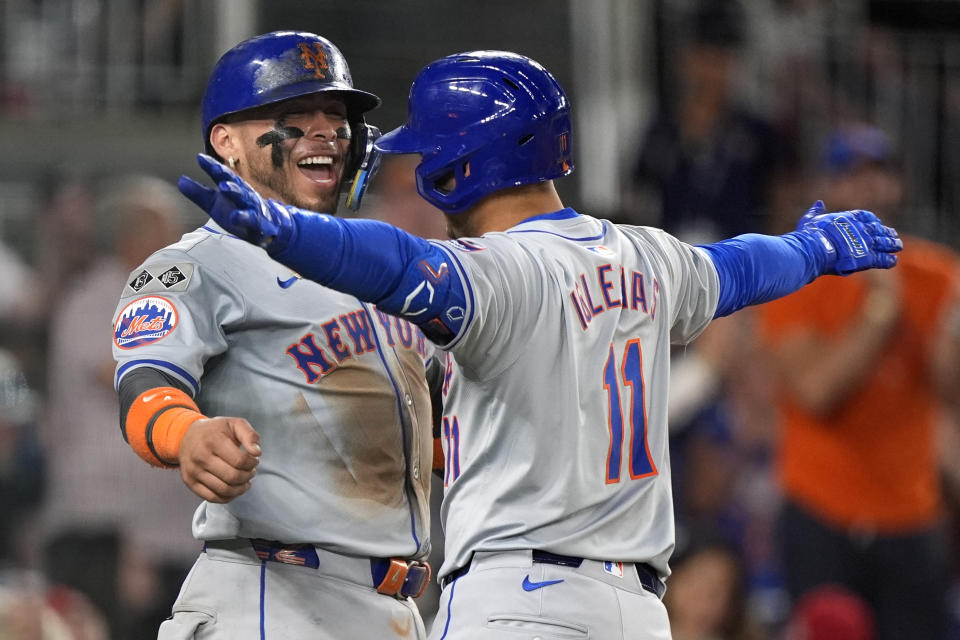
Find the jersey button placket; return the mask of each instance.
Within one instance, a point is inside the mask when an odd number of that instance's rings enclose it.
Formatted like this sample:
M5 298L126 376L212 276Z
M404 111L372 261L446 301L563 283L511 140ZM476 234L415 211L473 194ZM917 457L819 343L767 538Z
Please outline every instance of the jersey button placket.
M413 403L413 399L411 394L408 392L404 394L404 401L407 407L412 407ZM415 462L413 469L413 478L419 480L420 476L419 468L419 464ZM411 423L413 422L411 414Z

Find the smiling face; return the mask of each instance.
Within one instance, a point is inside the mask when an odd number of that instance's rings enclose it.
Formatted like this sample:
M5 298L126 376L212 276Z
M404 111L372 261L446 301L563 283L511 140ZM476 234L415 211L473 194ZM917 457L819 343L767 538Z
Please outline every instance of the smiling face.
M237 173L262 195L297 207L333 214L337 207L339 192L351 136L346 104L334 94L319 93L295 98L241 113L213 126L210 135L211 143L221 158L235 158Z

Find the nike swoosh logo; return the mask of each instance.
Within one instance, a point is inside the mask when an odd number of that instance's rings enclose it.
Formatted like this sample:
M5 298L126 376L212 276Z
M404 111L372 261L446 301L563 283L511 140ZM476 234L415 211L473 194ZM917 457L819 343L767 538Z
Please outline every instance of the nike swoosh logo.
M281 288L286 289L290 287L291 285L299 279L299 276L295 275L286 280L282 280L277 276L277 283Z
M531 582L528 574L523 580L522 587L525 591L533 591L548 586L563 582L563 579L538 582Z

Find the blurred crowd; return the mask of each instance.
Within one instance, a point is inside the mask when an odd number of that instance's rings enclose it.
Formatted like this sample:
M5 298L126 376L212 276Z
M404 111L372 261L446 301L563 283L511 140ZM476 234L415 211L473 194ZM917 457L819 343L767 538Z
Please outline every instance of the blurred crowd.
M709 242L742 233L783 233L792 230L803 211L819 198L830 210L869 209L902 231L905 247L899 267L890 272L823 279L788 297L715 322L693 345L675 352L671 384L670 428L677 514L678 544L666 598L675 640L775 639L779 640L932 638L960 638L960 500L957 492L960 379L960 254L932 232L924 238L905 158L914 140L897 139L874 108L854 95L833 95L834 104L810 103L809 96L823 97L829 70L810 64L809 48L783 48L779 98L763 109L747 100L742 85L745 51L755 52L741 4L705 1L690 17L661 91L658 108L643 130L619 221L659 225L691 243ZM896 83L898 70L880 68L875 84ZM805 97L819 115L812 119L799 108ZM892 41L879 28L874 41L889 47ZM813 9L816 3L786 3Z
M693 345L675 351L670 406L678 541L666 598L675 640L960 640L960 261L948 242L925 236L906 205L912 184L902 160L908 144L854 100L822 108L824 126L812 131L799 109L798 95L817 95L825 70L808 67L799 46L793 58L746 66L785 86L779 102L762 110L743 97L744 50L759 46L737 4L706 1L688 17L663 71L658 108L641 129L620 210L607 213L618 222L658 225L694 244L742 233L788 231L816 198L832 210L868 208L906 232L902 265L892 272L828 279L780 302L717 321ZM132 453L120 435L109 331L119 292L132 268L198 222L172 184L152 176L70 176L52 178L32 247L0 244L0 613L0 640L118 640L154 637L200 547L189 535L195 499L174 473L150 468ZM416 195L412 158L386 158L362 211L425 237L446 237L442 216ZM426 619L435 608L436 589L420 600ZM818 3L793 2L799 12Z
M155 250L179 238L188 219L177 188L153 176L132 176L61 183L56 189L43 216L41 261L27 265L7 246L7 258L24 275L20 285L0 301L4 329L0 355L0 498L5 514L0 524L0 638L140 638L153 636L198 548L188 529L196 502L174 474L155 473L132 456L120 433L110 343L111 321L119 292L131 270Z

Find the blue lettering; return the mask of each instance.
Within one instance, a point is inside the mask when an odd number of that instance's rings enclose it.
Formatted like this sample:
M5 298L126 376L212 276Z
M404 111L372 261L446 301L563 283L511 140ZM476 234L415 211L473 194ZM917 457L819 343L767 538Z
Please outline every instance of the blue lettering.
M593 315L597 315L604 311L603 307L595 306L592 300L589 292L589 288L586 281L584 274L581 274L580 278L584 286L584 294L586 298L587 305Z
M345 326L354 344L354 352L358 354L374 350L367 313L360 311L354 311L340 317L341 324Z
M294 344L287 348L286 352L296 360L297 365L305 375L307 382L312 384L328 372L333 368L333 364L328 361L321 350L314 341L312 334L308 334L301 338L300 343ZM319 367L320 374L315 373L313 367Z
M452 358L450 354L445 352L445 369L444 380L442 390L442 394L445 398L448 393L451 381L453 371L452 362Z
M653 280L653 293L654 291L653 301L650 312L651 319L655 319L655 314L657 305L657 301L659 294L660 286L658 281L655 277Z
M644 278L643 274L637 272L633 272L632 281L632 290L631 307L633 310L637 310L639 305L643 312L647 312L647 304L645 294Z
M390 323L390 317L391 317L379 310L375 310L377 317L387 335L388 346L393 347L395 344L392 333L392 329Z
M339 335L340 326L336 320L332 320L323 324L322 327L326 335L328 343L339 363L351 356L350 352L345 348Z
M623 306L621 300L611 300L610 291L614 285L607 280L606 277L612 269L612 265L609 264L598 267L598 276L600 283L602 292L607 308L619 307Z
M413 343L412 328L409 322L402 320L399 318L395 318L394 320L397 330L398 337L402 345L407 348L411 347Z
M422 356L426 356L426 339L424 333L418 328L414 329L416 336L416 350L418 354Z
M578 300L575 292L571 290L570 296L582 328L585 331L588 327L588 322L584 315L583 311Z

